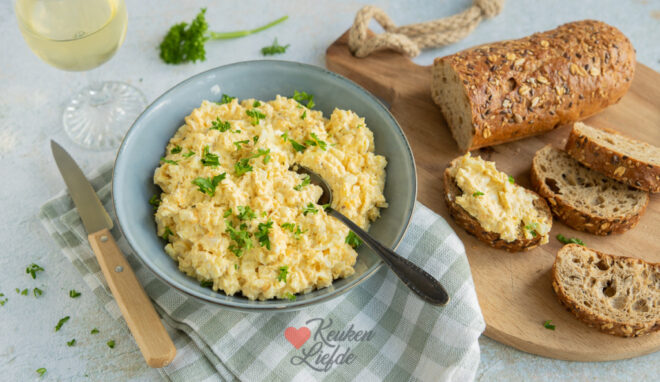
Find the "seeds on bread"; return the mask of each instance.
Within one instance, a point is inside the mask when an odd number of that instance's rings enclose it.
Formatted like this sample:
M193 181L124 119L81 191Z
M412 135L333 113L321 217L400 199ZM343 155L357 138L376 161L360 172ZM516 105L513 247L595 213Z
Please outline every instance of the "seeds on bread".
M656 193L660 191L660 148L644 142L638 141L613 131L598 129L578 122L574 124L566 144L566 152L584 165L619 181L639 189Z
M452 55L435 59L432 71L432 98L441 110L460 149L465 151L515 140L549 131L561 125L584 119L619 101L631 85L635 68L635 51L629 40L618 29L600 21L585 20L562 25L555 29L519 39L492 43L465 50Z
M625 232L635 226L644 212L649 201L649 196L646 192L634 189L583 166L563 151L548 145L536 152L532 161L531 178L533 188L541 195L546 198L554 215L565 224L577 230L599 235L606 235Z
M552 223L552 215L544 199L535 193L516 184L505 174L495 170L494 163L485 161L478 157L470 158L469 153L452 161L444 173L444 197L450 213L458 225L492 247L513 252L530 249L548 242L548 236ZM486 178L481 181L482 176L471 173L458 174L468 165L476 163L487 169ZM467 205L465 201L476 202ZM480 191L473 187L478 184ZM460 186L457 179L461 182Z
M576 244L567 244L559 250L552 269L552 286L560 301L564 305L582 321L606 333L626 337L633 337L660 330L660 263L648 263L638 259L605 254Z

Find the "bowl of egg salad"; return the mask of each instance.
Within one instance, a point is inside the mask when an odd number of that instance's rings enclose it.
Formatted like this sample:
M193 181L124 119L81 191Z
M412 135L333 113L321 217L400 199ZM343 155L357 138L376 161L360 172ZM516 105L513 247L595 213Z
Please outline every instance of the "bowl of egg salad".
M408 227L416 196L416 174L412 152L399 125L382 103L354 82L322 68L294 62L263 60L231 64L206 71L176 85L151 104L130 128L118 152L113 175L113 198L119 227L138 258L165 283L187 295L232 309L255 311L298 309L337 297L370 278L383 264L345 225L324 212L327 206L318 204L322 190L297 170L299 165L320 174L333 190L332 208L343 213L388 247L396 248Z

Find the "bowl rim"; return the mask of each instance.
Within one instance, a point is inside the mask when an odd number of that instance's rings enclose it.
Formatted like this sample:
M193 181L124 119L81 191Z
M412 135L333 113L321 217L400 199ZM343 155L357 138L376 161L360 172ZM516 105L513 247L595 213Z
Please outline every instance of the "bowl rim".
M293 61L266 59L268 60L247 60L214 67L191 76L175 84L159 96L144 109L132 124L124 136L116 154L112 170L112 184L111 193L117 224L129 247L142 264L146 266L155 276L169 286L186 295L202 301L235 311L252 312L276 312L293 311L329 301L344 294L363 283L381 269L384 264L382 259L352 282L330 292L311 299L298 302L285 300L280 305L250 305L255 301L240 297L247 303L221 301L213 297L195 292L177 284L162 275L137 251L126 233L119 216L117 205L117 193L115 189L117 184L114 180L120 158L125 149L127 138L134 132L136 127L150 109L159 102L180 87L212 72L237 66L263 65L270 63L299 66L317 72L321 75L329 75L348 85L372 100L384 110L405 144L406 151L412 164L413 188L413 196L408 204L408 214L404 217L406 221L403 228L394 242L392 249L397 249L408 230L414 213L418 189L417 169L411 146L403 130L396 119L382 101L358 84L339 74L319 66ZM224 293L219 291L213 291L219 294Z

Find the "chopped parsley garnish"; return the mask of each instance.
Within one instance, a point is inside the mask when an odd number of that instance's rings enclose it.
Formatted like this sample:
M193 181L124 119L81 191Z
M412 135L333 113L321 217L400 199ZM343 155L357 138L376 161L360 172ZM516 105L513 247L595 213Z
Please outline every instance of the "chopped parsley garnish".
M515 182L515 178L514 180L513 176L509 175L508 178L509 183L514 184Z
M20 293L21 295L26 296L28 295L29 289L27 288L25 289L23 289Z
M261 247L266 247L269 251L271 248L269 236L269 231L273 225L273 221L269 220L265 223L259 223L258 230L254 235L257 239Z
M157 210L162 201L161 200L159 195L158 194L154 194L149 200L149 204L153 206L154 210Z
M37 272L44 271L44 268L34 263L31 263L26 269L26 274L30 274L34 280L36 277Z
M349 231L349 232L345 239L345 243L349 244L351 247L356 248L360 246L363 242L353 231Z
M259 138L259 136L258 135L254 135L252 139L255 144L258 142Z
M211 178L206 178L198 177L191 182L199 187L199 191L207 194L210 196L214 196L217 185L226 177L226 173L222 173Z
M249 163L250 160L264 155L263 163L266 164L270 161L270 149L264 149L260 148L257 152L248 157L242 159L235 163L234 167L236 175L240 176L244 174L253 170L253 167Z
M164 232L162 236L162 237L164 240L168 240L170 236L174 234L169 227L165 227Z
M163 157L159 160L162 162L172 165L178 165L178 161L174 160L167 159L164 157Z
M113 340L111 340L107 342L107 346L112 349L115 347L115 341Z
M250 141L248 140L242 140L240 141L236 141L232 143L237 147L237 151L241 149L243 144L249 144Z
M254 108L259 107L261 106L261 102L259 100L255 100L253 103L253 106Z
M42 367L43 368L40 368L36 369L36 373L40 374L39 375L39 376L43 376L47 371L47 369Z
M76 298L80 296L82 294L74 289L69 291L69 296L72 298ZM166 231L170 230L168 229L170 228L166 228ZM171 230L170 233L171 235Z
M257 33L285 21L288 17L287 15L255 29L219 33L217 32L208 31L208 24L205 17L206 8L202 8L193 20L189 23L183 22L175 24L171 27L159 46L160 52L160 57L165 63L172 64L181 64L189 62L205 61L206 57L205 45L207 41L212 40L230 39L237 38Z
M554 331L556 327L555 325L551 324L551 320L546 320L543 325L546 329L552 330Z
M36 287L33 289L33 293L35 297L41 296L43 293L43 291L39 288Z
M281 225L282 228L289 231L293 233L296 225L297 224L288 222L286 223L281 224Z
M294 190L299 191L301 191L303 187L304 187L310 184L311 183L311 179L309 175L307 174L305 174L303 179L302 182L294 187Z
M572 243L580 245L585 246L584 242L581 239L577 238L567 238L563 235L562 234L558 234L556 237L560 242L564 244L568 244Z
M100 331L96 328L94 328L89 332L92 334L98 334L99 332Z
M235 97L233 97L226 94L223 94L220 101L216 102L216 103L220 105L229 103L233 100L237 98Z
M237 217L241 220L251 220L255 218L256 214L254 210L253 210L248 206L238 206L237 208L238 212Z
M75 345L76 341L75 337L74 339L73 339L69 341L67 341L67 346L72 347Z
M70 318L70 316L66 316L59 320L55 327L55 332L59 331L65 322L66 323Z
M209 128L212 130L217 130L221 132L225 132L231 129L231 125L230 122L226 121L221 121L219 117L214 121L212 122L212 126Z
M214 282L211 280L203 280L205 281L200 281L200 286L207 288L209 288L213 286Z
M287 283L286 282L286 281L288 273L288 266L283 266L279 267L279 272L277 278L278 281Z
M302 231L299 226L297 228L296 226L296 231L294 232L294 236L296 240L299 240L301 235L309 230L306 230Z
M538 223L534 222L527 224L524 228L529 231L532 236L535 237L538 235L536 230L538 229Z
M201 163L205 166L215 167L219 166L219 156L216 154L209 152L209 147L207 144L203 149L202 158L200 159Z
M234 265L235 270L238 270L239 268L239 266L236 262Z
M484 195L484 193L479 191L477 191L473 193L473 197L476 197Z
M250 109L252 110L247 110L246 113L248 116L252 118L251 125L255 126L259 124L261 119L265 119L266 115L258 110L256 109Z
M331 207L331 204L329 203L321 205L320 205L324 211L328 211Z
M283 133L281 137L286 142L288 141L292 146L296 152L303 152L306 148L307 147L302 144L301 144L290 138L289 138L287 133Z
M176 154L181 152L182 151L182 147L178 145L177 145L169 152L172 154Z
M231 208L230 208L224 212L223 217L226 218L232 215L233 212Z
M312 132L311 134L310 132L311 139L306 140L305 143L309 146L317 146L326 152L327 148L327 143L324 141L320 140L316 134Z
M4 293L0 293L0 306L4 306L7 301L9 300L7 299L9 298L5 297Z
M183 157L188 158L195 155L195 151L194 153L191 149L188 153L184 154L183 153Z
M318 210L313 203L309 202L308 205L303 208L303 215L305 215L305 216L310 213L314 214L318 213Z
M286 296L284 297L291 301L295 301L296 300L296 296L295 295L290 293L291 292L286 292L284 296Z
M296 90L294 90L294 94L293 99L299 103L300 104L310 109L314 107L315 105L314 101L313 100L314 96L303 91L304 92L299 92ZM307 102L305 103L302 102Z
M306 111L305 109L303 113L300 118L302 120L304 120L305 119L307 114L306 115Z
M285 53L290 44L288 44L284 46L278 44L277 38L276 37L272 45L270 46L263 47L261 50L262 55L266 56L268 55L272 55L281 54Z
M247 225L244 223L239 226L239 229L236 229L231 221L226 220L226 226L227 224L226 232L230 234L230 238L235 242L229 245L229 250L233 253L239 258L245 251L250 249L253 245L251 238L250 239L251 234L247 230Z

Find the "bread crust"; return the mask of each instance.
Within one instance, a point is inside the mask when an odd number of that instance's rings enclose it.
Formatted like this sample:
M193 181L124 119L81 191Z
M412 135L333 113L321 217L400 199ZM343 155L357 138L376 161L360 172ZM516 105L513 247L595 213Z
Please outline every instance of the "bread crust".
M542 178L539 167L537 163L537 155L533 157L530 175L533 189L546 199L553 214L562 222L572 228L581 231L597 235L604 236L616 233L622 233L636 226L641 216L645 210L648 204L648 197L643 209L638 213L622 219L614 218L601 217L597 215L588 213L583 213L567 203L563 198L551 190Z
M471 112L471 141L468 147L459 147L465 151L515 140L549 131L562 125L584 119L619 101L629 88L633 79L635 67L635 51L628 38L616 28L599 21L586 20L564 24L553 30L534 34L521 39L497 42L468 49L449 56L434 60L432 92L433 100L443 109L443 100L440 91L443 85L442 71L448 66L458 76ZM455 130L460 126L450 126L453 136L457 137ZM445 115L448 124L452 119Z
M481 241L496 249L503 249L509 252L516 252L533 249L541 244L542 236L539 235L530 239L520 238L512 242L508 242L500 238L500 234L494 232L486 231L476 218L472 217L468 212L455 202L456 197L461 195L462 192L450 174L451 168L456 164L456 160L453 160L444 171L444 199L449 210L450 214L457 224ZM525 190L537 196L535 203L537 207L543 210L550 220L552 219L550 210L544 199L532 191Z
M636 337L640 335L647 334L660 330L660 317L658 317L654 323L640 324L620 323L603 316L576 303L568 294L559 277L559 273L557 264L561 251L570 250L571 246L578 246L578 244L568 244L561 248L557 255L551 271L552 282L552 286L560 302L580 320L584 322L588 325L608 334L624 337ZM610 264L614 262L621 262L635 264L646 264L652 267L660 267L660 263L648 263L640 259L628 257L607 254L591 249L588 250L595 252L600 259L607 259Z
M604 146L587 136L580 135L574 126L571 130L565 147L565 151L574 158L585 166L608 176L632 187L646 191L655 193L660 192L660 166L654 165L648 162L643 162L627 156L619 152L610 149ZM614 131L608 130L608 132L620 134Z

